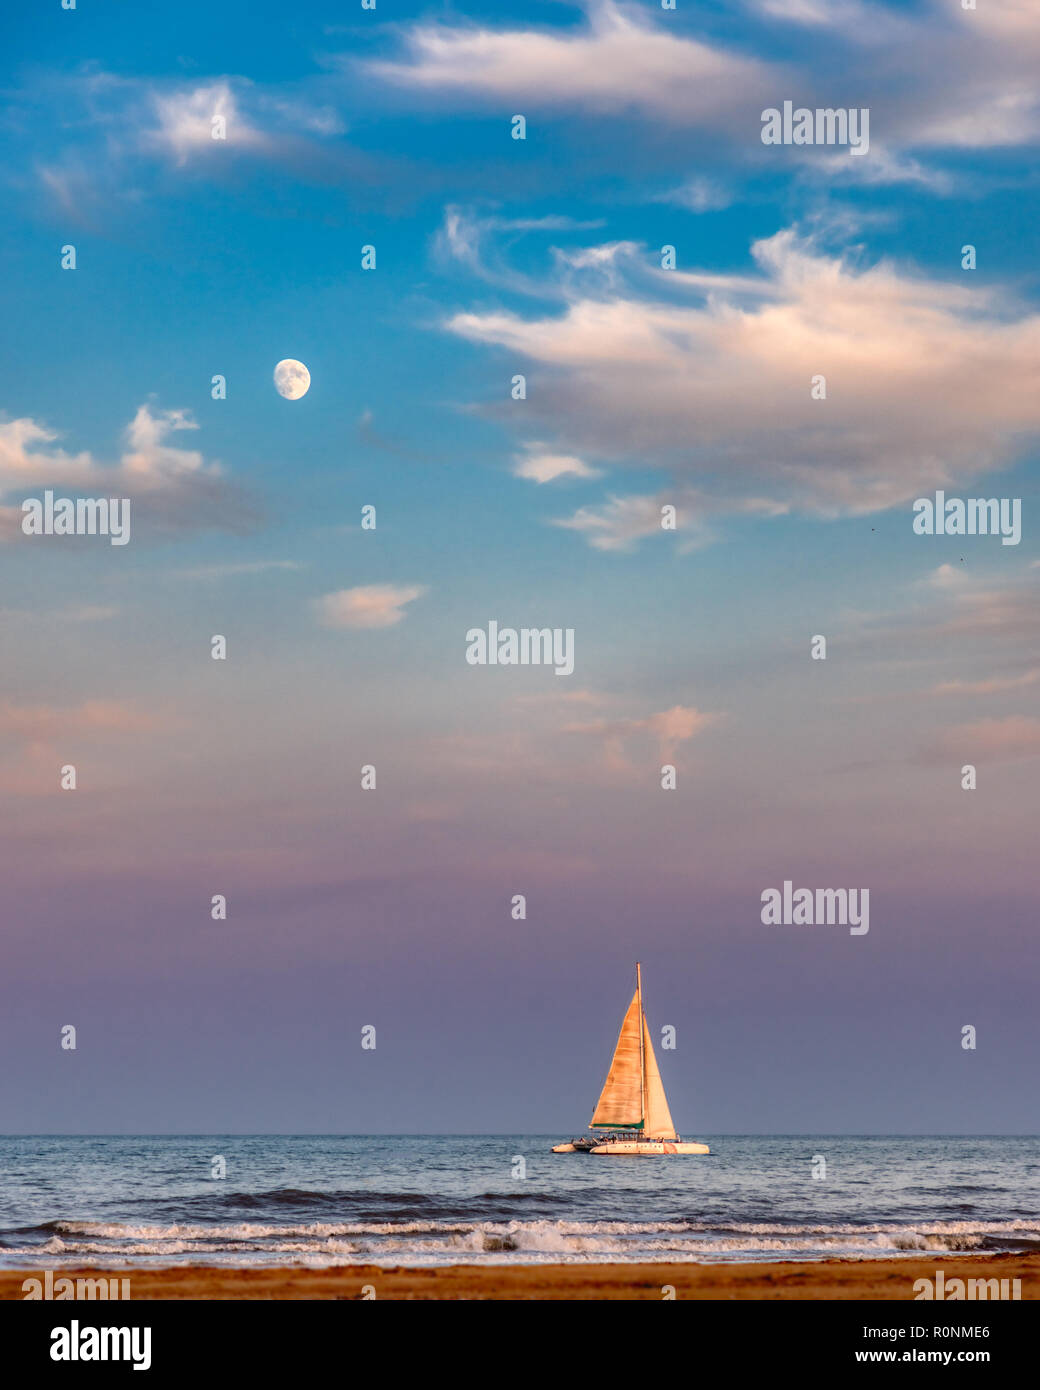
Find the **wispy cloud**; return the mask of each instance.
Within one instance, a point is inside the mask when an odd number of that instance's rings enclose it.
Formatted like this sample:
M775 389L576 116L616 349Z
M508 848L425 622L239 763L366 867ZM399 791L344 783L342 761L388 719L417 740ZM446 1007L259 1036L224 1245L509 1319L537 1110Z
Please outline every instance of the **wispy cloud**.
M663 533L661 525L662 515L658 498L650 495L631 495L626 497L610 496L604 504L580 507L571 517L554 519L553 525L583 534L593 548L608 551L628 551L640 539Z
M259 574L271 571L293 571L303 569L301 562L285 560L266 560L251 562L233 562L188 568L177 572L179 576L187 579L208 580Z
M816 239L789 228L752 245L757 276L722 277L656 270L629 248L611 257L613 268L630 271L612 286L578 281L560 287L567 300L564 313L530 315L495 309L455 313L446 324L451 333L523 357L535 382L526 409L554 431L553 451L597 464L618 462L665 470L679 481L727 476L781 504L827 515L867 514L1011 463L1040 428L1040 399L1035 388L1035 363L1040 357L1040 315L1013 312L994 292L927 278L886 262L863 266L854 258L825 254ZM575 529L607 528L592 514L576 518ZM813 399L810 387L817 375L826 379L826 399ZM616 502L614 508L639 513L644 504Z
M996 677L973 681L969 681L957 679L941 682L932 687L928 693L935 696L972 696L998 694L1003 694L1034 685L1040 680L1040 669L1034 669L1017 676Z
M276 165L301 180L322 182L354 172L372 174L365 158L341 142L346 127L337 109L320 94L308 95L313 80L289 84L264 84L226 73L195 81L125 76L88 66L71 73L43 73L31 87L8 94L24 125L34 126L38 110L59 108L69 113L58 135L36 151L34 175L68 225L103 226L113 204L125 209L160 190L168 194L178 183L163 177L172 171L184 177L243 178L252 167Z
M116 607L108 605L83 605L70 607L60 611L56 616L61 620L74 623L88 623L108 621L117 616L120 610Z
M732 193L719 182L704 176L692 176L679 185L656 197L654 201L680 206L697 213L722 210L730 206L734 199Z
M46 621L77 624L109 621L120 613L120 609L114 605L83 604L42 612L35 609L0 609L0 620L6 621L13 619L31 623L35 625Z
M738 497L724 492L712 496L701 489L679 486L653 494L609 495L604 502L579 507L570 517L553 519L551 524L582 534L593 548L606 551L631 552L642 539L675 535L683 553L698 549L718 539L712 519L727 515L774 517L789 512L787 504L757 496ZM663 525L668 508L669 527ZM675 525L671 526L672 512Z
M1040 570L1030 565L995 574L976 575L962 567L943 564L908 589L905 602L897 609L879 617L876 613L849 616L846 623L849 646L875 653L890 670L894 660L914 671L920 663L941 663L942 676L925 685L849 697L850 703L874 703L879 700L914 701L934 706L935 700L968 702L1001 698L1009 703L1040 681L1040 669L1035 668L1035 654L1040 644Z
M385 81L416 91L467 96L489 102L514 101L520 92L529 109L576 109L613 115L634 109L673 125L698 121L714 125L739 108L745 109L767 90L769 69L763 62L672 32L648 19L637 7L601 0L587 8L584 23L569 30L524 28L494 29L471 23L418 23L402 33L407 56L397 61L373 61L367 69Z
M938 735L927 745L922 754L923 761L934 765L949 761L961 764L1006 761L1040 756L1040 719L1024 716L1008 716L1004 718L988 718L951 727Z
M433 767L450 766L458 773L477 777L522 775L525 781L570 789L577 777L583 784L632 786L635 781L657 775L662 763L675 761L684 746L724 720L725 715L679 704L647 714L628 714L626 696L582 688L573 692L553 690L513 697L492 729L469 729L433 739L426 751Z
M11 703L0 704L0 729L16 735L31 744L53 744L59 740L90 733L123 733L149 731L158 727L161 722L157 716L120 701L112 700L88 700L77 706L63 708L45 705L19 705Z
M445 208L443 221L433 241L434 254L439 261L461 264L471 273L501 289L537 297L554 292L542 277L523 273L510 265L503 252L503 244L510 248L520 238L529 234L570 233L595 229L603 225L600 219L580 220L558 214L532 218L512 218L496 214L480 213L472 208L451 204Z
M184 165L190 157L203 153L211 153L225 143L236 149L262 149L268 145L270 139L244 117L228 80L224 79L207 85L152 93L152 101L156 117L156 126L144 137L170 153L178 164Z
M708 26L698 15L686 21L618 0L585 0L581 19L567 27L493 26L457 19L417 22L402 30L399 56L364 64L369 74L412 95L458 107L516 103L521 92L524 112L549 118L567 112L607 121L631 118L710 132L725 144L728 165L764 166L758 113L789 98L806 107L833 107L835 89L871 93L871 108L882 121L886 139L861 160L846 160L842 176L879 184L913 182L945 195L959 186L948 173L926 167L913 153L1029 144L1040 136L1040 98L1034 78L1040 56L1040 33L1032 0L1018 0L965 11L957 0L931 0L911 11L853 0L758 0L747 7L759 13L740 50L695 32ZM817 177L831 178L835 162L821 150L801 147L785 150L781 158ZM793 30L813 37L812 61L802 53L778 62L775 36ZM905 54L928 52L929 64L908 67ZM703 193L695 183L688 189L694 211Z
M672 760L681 744L687 742L718 722L723 716L717 713L706 713L691 707L676 705L669 709L641 718L635 717L574 722L565 726L564 733L590 735L602 740L605 758L611 766L620 767L630 765L627 747L629 740L638 735L649 736L655 743L658 758L665 763Z

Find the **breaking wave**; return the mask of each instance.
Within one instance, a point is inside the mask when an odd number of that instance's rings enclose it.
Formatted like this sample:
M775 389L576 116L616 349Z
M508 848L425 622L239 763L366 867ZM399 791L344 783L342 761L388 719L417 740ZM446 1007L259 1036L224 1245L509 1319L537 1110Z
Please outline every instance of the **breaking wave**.
M426 1220L312 1222L304 1224L247 1222L169 1224L57 1220L24 1232L19 1242L4 1241L4 1254L37 1263L110 1263L115 1257L148 1262L189 1263L424 1264L479 1262L718 1261L850 1258L1040 1248L1040 1221L979 1222L947 1221L914 1227L901 1224L803 1224L735 1223L721 1228L694 1221L649 1222L515 1219L503 1222Z

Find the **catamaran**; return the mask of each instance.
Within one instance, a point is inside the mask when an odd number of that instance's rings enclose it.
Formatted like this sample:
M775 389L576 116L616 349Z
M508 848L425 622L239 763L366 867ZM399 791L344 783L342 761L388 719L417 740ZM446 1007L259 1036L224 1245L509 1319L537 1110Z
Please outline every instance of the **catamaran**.
M682 1141L675 1130L653 1048L643 1006L640 963L636 963L636 991L624 1017L607 1077L588 1128L592 1131L607 1131L554 1145L553 1153L587 1152L596 1155L625 1155L648 1156L672 1154L709 1154L709 1146L700 1142Z

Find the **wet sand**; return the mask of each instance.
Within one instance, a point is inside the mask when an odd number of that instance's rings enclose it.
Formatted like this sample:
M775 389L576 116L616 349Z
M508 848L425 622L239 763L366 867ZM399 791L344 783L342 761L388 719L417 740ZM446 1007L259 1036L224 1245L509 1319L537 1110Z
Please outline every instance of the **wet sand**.
M807 1263L478 1266L457 1265L428 1269L356 1265L319 1269L292 1267L242 1269L202 1266L163 1269L119 1266L54 1271L53 1278L129 1277L131 1300L277 1300L360 1299L366 1296L384 1300L597 1300L662 1299L670 1285L677 1299L722 1300L913 1300L915 1279L935 1279L937 1270L943 1269L948 1292L951 1279L1021 1279L1021 1299L1035 1299L1040 1288L1040 1254L953 1257L936 1254L926 1259L831 1260ZM22 1282L29 1277L43 1279L43 1270L0 1271L0 1300L25 1299Z

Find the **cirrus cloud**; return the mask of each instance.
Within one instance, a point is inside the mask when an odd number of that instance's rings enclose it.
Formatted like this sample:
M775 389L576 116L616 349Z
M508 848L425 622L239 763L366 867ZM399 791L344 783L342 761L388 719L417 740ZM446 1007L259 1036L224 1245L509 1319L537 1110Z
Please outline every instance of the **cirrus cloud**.
M696 121L716 125L736 110L748 111L769 90L771 67L765 63L668 30L647 20L636 8L602 0L586 9L585 24L572 30L493 29L474 24L418 23L404 33L407 56L399 61L378 60L367 64L369 72L386 82L420 91L466 94L491 103L516 99L519 94L534 107L575 108L612 115L631 109L678 125Z

